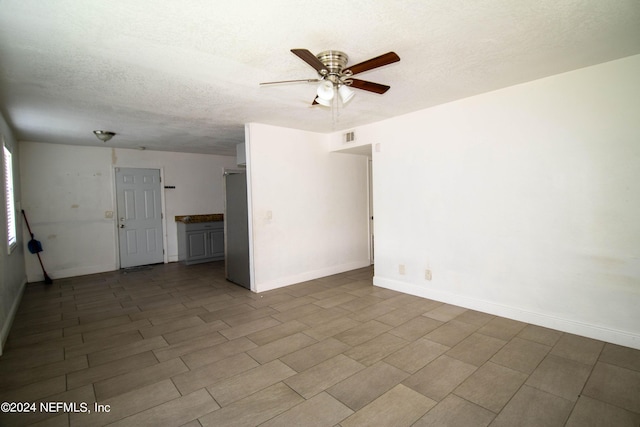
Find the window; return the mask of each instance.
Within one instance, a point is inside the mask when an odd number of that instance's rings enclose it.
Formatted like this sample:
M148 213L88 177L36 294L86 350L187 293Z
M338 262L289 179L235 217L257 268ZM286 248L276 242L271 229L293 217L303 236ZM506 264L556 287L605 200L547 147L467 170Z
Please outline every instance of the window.
M8 150L3 141L4 163L4 175L5 197L5 201L7 221L7 241L8 253L11 253L17 243L15 208L13 182L13 177L12 156L10 151Z

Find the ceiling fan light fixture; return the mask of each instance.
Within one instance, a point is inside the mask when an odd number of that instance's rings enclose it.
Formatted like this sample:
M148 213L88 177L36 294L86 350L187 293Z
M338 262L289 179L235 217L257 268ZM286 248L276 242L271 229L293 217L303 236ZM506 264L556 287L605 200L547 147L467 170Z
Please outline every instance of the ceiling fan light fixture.
M332 100L334 96L334 89L332 81L325 80L320 83L317 90L317 94L319 99L323 100L328 102ZM322 105L326 105L325 104L318 102Z
M341 99L343 103L344 104L348 103L354 96L355 92L346 85L341 85L338 90Z
M319 96L315 98L315 102L322 106L329 107L331 107L331 100L324 99Z
M110 131L100 130L94 130L93 132L97 138L103 142L106 142L113 138L116 134L116 133Z

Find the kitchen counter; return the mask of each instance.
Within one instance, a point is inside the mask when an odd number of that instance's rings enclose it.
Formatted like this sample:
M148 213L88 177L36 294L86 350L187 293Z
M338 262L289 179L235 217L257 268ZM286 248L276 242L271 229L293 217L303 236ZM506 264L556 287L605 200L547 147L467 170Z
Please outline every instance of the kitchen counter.
M193 215L187 215L175 216L175 221L187 224L193 223L214 222L222 221L224 220L222 212L215 214Z

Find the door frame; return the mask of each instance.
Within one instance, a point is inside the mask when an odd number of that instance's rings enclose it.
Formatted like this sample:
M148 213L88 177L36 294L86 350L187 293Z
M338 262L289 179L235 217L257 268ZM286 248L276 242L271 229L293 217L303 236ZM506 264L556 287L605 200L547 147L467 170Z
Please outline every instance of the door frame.
M112 191L112 206L114 207L112 220L114 237L114 255L116 263L116 270L121 269L120 252L120 241L119 236L117 211L118 207L117 203L116 180L116 168L151 169L159 170L161 182L160 188L161 206L161 218L163 242L163 264L169 263L168 254L167 217L166 212L165 187L164 167L160 166L147 166L125 165L112 165L111 172L111 181L113 186ZM177 253L175 259L177 262Z

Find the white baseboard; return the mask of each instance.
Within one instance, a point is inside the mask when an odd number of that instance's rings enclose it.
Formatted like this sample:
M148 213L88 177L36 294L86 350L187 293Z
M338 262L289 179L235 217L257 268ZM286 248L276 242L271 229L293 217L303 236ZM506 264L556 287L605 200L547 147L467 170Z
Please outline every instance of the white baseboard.
M4 345L7 339L14 319L20 304L27 282L26 278L25 278L19 288L17 296L14 301L0 331L0 356L2 356L3 352Z
M53 280L58 279L94 274L117 270L116 266L112 264L106 265L98 265L87 267L82 267L51 271L47 271L48 274ZM27 280L30 283L42 281L44 280L44 275L41 271L37 273L28 273Z
M299 283L349 271L369 266L370 264L369 259L361 261L355 262L333 266L289 276L266 282L257 284L254 292L259 293Z
M618 330L598 325L590 324L541 312L535 312L517 307L504 305L493 302L435 290L391 279L374 276L373 283L377 286L458 306L540 326L637 349L640 349L640 335L625 331Z

